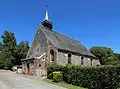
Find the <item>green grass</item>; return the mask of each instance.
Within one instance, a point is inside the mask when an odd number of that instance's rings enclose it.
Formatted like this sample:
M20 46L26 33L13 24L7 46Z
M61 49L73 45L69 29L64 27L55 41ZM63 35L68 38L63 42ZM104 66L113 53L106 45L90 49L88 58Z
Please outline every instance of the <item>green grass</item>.
M68 89L85 89L87 88L82 88L78 86L75 86L71 84L68 84L64 82L60 82L56 83L51 81L53 80L48 79L45 79L41 80L52 84L53 84L64 87Z

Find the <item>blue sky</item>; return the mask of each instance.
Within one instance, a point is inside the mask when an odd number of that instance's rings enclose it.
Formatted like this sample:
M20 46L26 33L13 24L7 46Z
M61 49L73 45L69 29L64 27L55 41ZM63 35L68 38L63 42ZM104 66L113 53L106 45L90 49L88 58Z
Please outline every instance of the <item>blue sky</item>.
M42 22L45 16L45 9L46 11L45 5L48 4L49 17L53 23L53 29L61 33L69 36L73 38L81 41L88 49L92 47L93 46L106 46L112 48L115 52L120 53L120 39L119 41L120 35L120 0L0 0L0 37L3 33L5 29L9 31L14 32L17 39L17 43L18 43L23 40L28 40L31 45L32 40L35 35L37 26Z

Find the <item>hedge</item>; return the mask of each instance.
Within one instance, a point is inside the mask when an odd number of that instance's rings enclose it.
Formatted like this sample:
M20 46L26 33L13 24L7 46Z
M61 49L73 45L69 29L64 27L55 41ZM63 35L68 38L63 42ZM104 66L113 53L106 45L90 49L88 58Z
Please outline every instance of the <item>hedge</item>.
M120 87L120 66L103 66L89 67L75 66L69 65L65 66L55 65L50 65L49 67L48 65L47 72L48 75L56 71L61 71L63 75L63 81L67 82L67 83L75 85L86 88L91 89L118 89L116 88Z

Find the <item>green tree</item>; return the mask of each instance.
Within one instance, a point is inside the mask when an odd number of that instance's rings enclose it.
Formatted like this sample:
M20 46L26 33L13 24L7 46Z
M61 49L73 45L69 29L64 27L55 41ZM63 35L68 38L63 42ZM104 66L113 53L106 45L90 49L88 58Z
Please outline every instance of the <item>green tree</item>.
M4 51L8 51L11 52L12 56L14 56L14 53L16 49L17 44L16 43L16 39L13 32L4 31L4 34L0 37L2 38Z
M0 42L0 53L2 50L2 42Z
M120 64L120 54L116 53L114 53L115 56L117 60L117 64Z
M93 47L90 49L91 53L95 55L99 60L101 64L102 65L116 65L117 63L117 58L116 58L112 49L107 47L103 47L95 46L97 47Z
M19 46L20 54L22 57L22 58L26 58L27 53L29 49L29 45L28 41L21 41L19 45L17 46Z
M2 53L0 53L0 68L4 68L6 65L7 67L6 62L4 56L3 57Z
M0 37L2 38L2 42L0 42L0 68L4 66L5 67L10 68L14 65L20 65L21 63L21 59L25 58L29 49L29 45L28 41L21 41L19 45L17 45L16 40L16 39L13 32L4 31L4 34Z
M29 45L28 41L21 41L17 47L17 52L16 65L20 65L21 63L21 59L22 59L26 58L27 53L29 49Z
M17 46L16 42L16 39L13 32L4 31L4 34L1 36L3 44L2 45L2 49L1 54L3 55L6 62L8 68L12 67L15 63L16 47Z

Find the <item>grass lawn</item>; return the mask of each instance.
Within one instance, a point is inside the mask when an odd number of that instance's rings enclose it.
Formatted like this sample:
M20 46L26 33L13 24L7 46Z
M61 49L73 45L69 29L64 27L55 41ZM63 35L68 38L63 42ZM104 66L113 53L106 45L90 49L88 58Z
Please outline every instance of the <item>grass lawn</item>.
M87 88L82 88L78 86L75 86L71 84L68 84L64 82L62 82L56 83L51 81L53 80L47 79L43 79L43 81L53 84L64 87L68 89L85 89Z

